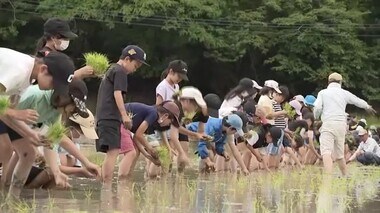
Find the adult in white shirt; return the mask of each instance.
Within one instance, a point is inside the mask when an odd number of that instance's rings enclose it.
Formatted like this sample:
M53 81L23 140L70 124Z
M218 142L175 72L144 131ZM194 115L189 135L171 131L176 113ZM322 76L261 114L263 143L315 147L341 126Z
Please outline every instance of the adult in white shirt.
M258 92L262 87L258 85L259 84L255 81L248 78L244 78L240 80L238 85L229 91L229 92L225 97L219 110L219 118L222 118L229 115L234 111L239 111L246 100L250 98L255 98Z
M369 136L368 132L362 127L361 126L358 130L358 134L361 140L361 142L357 150L356 151L350 158L347 162L348 163L356 159L361 163L365 165L372 165L370 164L380 165L380 147L374 139L370 137Z
M317 99L314 104L314 112L315 118L320 118L323 123L320 129L320 147L322 158L323 156L324 169L326 173L331 174L333 169L333 165L332 154L334 153L340 169L343 175L346 175L347 171L344 156L344 146L346 130L346 118L347 120L345 109L347 104L353 104L370 112L375 112L371 106L365 101L357 97L348 91L341 88L342 80L343 80L341 75L337 73L332 73L327 80L329 84L327 88L319 92Z

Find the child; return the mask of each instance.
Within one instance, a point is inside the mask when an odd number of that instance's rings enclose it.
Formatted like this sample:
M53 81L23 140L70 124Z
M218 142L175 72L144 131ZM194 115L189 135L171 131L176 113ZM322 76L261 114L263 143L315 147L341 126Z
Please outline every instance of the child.
M68 95L62 95L57 97L53 97L55 92L51 91L41 91L36 85L29 87L21 97L20 102L17 107L19 109L27 109L33 106L40 115L37 121L38 126L46 125L45 126L60 120L62 115L63 119L68 118L73 112L81 112L78 114L85 114L80 110L86 110L84 102L87 95L87 87L83 81L74 80L70 83ZM15 170L13 173L12 181L17 180L24 183L35 158L35 150L33 145L25 141L28 141L12 129L8 129L8 134L16 153L14 163ZM57 185L69 186L66 176L61 173L57 164L58 156L54 151L48 149L44 149L44 154L53 174ZM18 196L21 186L15 185L11 185L10 191L13 195ZM81 161L90 170L95 170L96 167L88 161ZM68 147L72 149L70 145L74 146L70 140L69 146L64 144L68 142L67 141L64 136L61 143L64 148ZM21 148L27 151L20 152ZM8 175L12 174L11 169L8 174Z
M0 48L0 66L2 69L0 76L0 95L5 95L10 96L10 100L13 102L11 107L5 111L3 115L0 115L0 156L0 160L3 165L3 172L7 174L7 165L12 153L11 144L8 135L8 131L13 130L34 144L38 144L41 139L38 133L32 130L27 124L35 123L39 115L35 110L31 110L33 107L23 110L17 110L12 108L17 104L20 94L36 80L38 81L38 87L43 90L55 89L55 94L61 94L67 92L69 82L72 80L72 76L75 69L72 60L62 53L55 53L41 59L31 57L22 53L6 48ZM17 152L28 153L23 146L15 148ZM18 184L20 188L23 184ZM28 160L23 159L24 163ZM23 182L24 180L19 181L19 183ZM4 183L3 177L2 183Z
M313 112L314 102L316 101L316 97L312 95L307 95L304 100L304 104L301 109L302 116L303 115L307 113L311 113Z
M268 118L267 122L273 125L274 125L274 118L272 117L273 111L273 100L272 102L274 92L276 92L279 94L281 94L278 83L276 81L272 80L267 80L266 82L265 80L264 86L260 92L260 98L258 102L258 107L264 110L267 120Z
M156 165L160 165L156 152L145 136L145 134L152 135L156 131L158 131L163 142L163 145L171 150L166 137L165 131L179 128L179 117L180 111L177 105L172 101L166 101L157 106L150 106L139 103L131 103L125 104L125 110L132 114L132 126L131 133L133 133L133 141L138 149L134 151L133 144L123 144L122 147L132 147L132 153L134 154L124 156L124 157L120 163L119 170L119 181L129 177L134 168L140 152L148 159ZM149 161L147 167L148 176L158 175L152 171L157 171L157 167L153 166ZM128 140L123 140L123 142L131 143L132 141Z
M208 143L213 143L215 150L217 154L224 157L226 161L230 160L229 156L226 154L224 146L227 142L230 147L235 146L233 136L236 132L240 136L244 135L242 128L243 124L241 118L237 115L233 114L228 116L227 116L222 119L209 117L208 121L205 128L205 133L211 137L209 142L202 140L198 143L197 151L202 160L201 163L201 167L205 166L209 169L214 169L215 165L209 156L209 153L207 149ZM242 159L239 153L233 152L234 157L237 159L242 171L246 176L250 173L246 168ZM189 130L196 132L198 129L198 123L191 123L188 127Z
M67 49L71 40L77 38L78 36L72 32L69 25L67 21L57 18L50 18L45 22L44 27L44 32L43 36L39 39L37 43L36 54L37 57L43 57L47 56L50 52L55 51L63 51ZM74 77L80 79L93 76L94 72L92 66L85 66L79 69L74 72Z
M188 81L187 73L188 71L188 67L186 63L184 61L180 60L175 60L171 62L170 62L167 68L163 73L165 77L158 85L156 88L156 105L160 104L164 101L172 100L173 99L173 95L179 91L179 86L178 84L183 80Z
M217 118L219 117L218 112L222 103L222 102L219 96L215 94L211 93L204 96L205 103L206 102L208 114L212 117Z
M112 176L117 157L119 155L120 147L120 124L129 129L132 127L132 121L125 109L123 99L123 94L125 94L127 90L127 75L135 72L143 63L146 64L146 53L139 47L134 45L130 45L124 48L118 62L115 64L111 65L101 82L98 94L98 102L96 111L97 121L97 131L99 138L96 142L96 147L97 151L107 153L102 168L103 182L106 187L110 187L112 183ZM154 150L150 149L147 151L154 155Z
M230 91L227 94L219 110L219 118L222 118L228 115L233 111L237 111L241 110L242 107L246 100L250 98L255 98L259 90L263 88L257 84L257 82L248 78L244 78L240 80L238 85Z

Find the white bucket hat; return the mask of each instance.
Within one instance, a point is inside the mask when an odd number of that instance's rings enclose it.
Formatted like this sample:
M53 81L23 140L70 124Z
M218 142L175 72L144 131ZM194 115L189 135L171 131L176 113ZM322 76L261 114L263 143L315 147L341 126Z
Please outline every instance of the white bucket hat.
M199 106L202 107L207 107L207 105L204 99L202 94L197 88L189 86L185 87L184 86L181 90L181 93L180 98L185 98L194 99Z
M280 89L279 90L279 86L278 82L277 82L273 80L267 80L266 82L265 80L264 86L270 87L270 88L274 89L277 93L281 94L282 93Z

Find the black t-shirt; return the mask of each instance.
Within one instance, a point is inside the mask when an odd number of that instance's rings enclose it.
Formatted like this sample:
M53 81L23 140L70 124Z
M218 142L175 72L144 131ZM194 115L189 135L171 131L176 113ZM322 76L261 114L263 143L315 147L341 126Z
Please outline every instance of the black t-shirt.
M288 127L289 130L294 132L295 130L296 132L297 128L302 128L300 129L304 128L307 132L308 128L308 125L306 121L304 120L296 120L289 122Z
M101 82L98 93L96 113L97 121L104 120L116 120L121 121L121 116L114 98L114 91L122 91L122 94L125 94L127 90L127 73L125 69L121 65L117 64L112 64L104 77Z
M202 111L198 111L195 115L192 120L194 122L198 122L207 123L207 122L209 118L209 116L208 115L204 115Z
M259 137L257 142L253 145L251 146L255 149L263 147L267 147L268 145L268 143L266 141L265 135L268 130L270 127L271 126L266 126L260 125L256 127L255 130L257 133Z

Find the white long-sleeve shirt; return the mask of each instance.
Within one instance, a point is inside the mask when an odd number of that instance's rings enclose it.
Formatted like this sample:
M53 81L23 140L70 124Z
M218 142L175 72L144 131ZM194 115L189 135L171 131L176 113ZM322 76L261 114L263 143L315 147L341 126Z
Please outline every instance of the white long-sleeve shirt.
M359 98L348 91L341 88L341 85L333 82L329 84L327 88L319 92L316 100L314 104L314 114L316 118L321 117L322 122L333 121L346 121L346 114L345 110L347 104L352 104L356 106L365 109L371 108L370 107L367 102Z
M376 141L372 138L368 137L368 138L365 142L361 142L358 148L358 150L363 150L365 152L370 152L375 154L380 157L380 148Z

